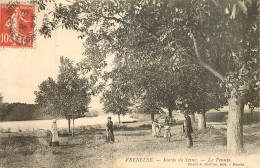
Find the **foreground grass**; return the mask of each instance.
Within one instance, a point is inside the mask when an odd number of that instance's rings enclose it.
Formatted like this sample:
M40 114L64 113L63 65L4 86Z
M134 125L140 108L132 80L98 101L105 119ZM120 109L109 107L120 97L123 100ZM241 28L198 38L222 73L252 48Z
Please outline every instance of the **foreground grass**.
M88 134L78 135L74 137L61 137L61 146L57 147L49 147L46 141L48 139L45 132L36 132L25 134L26 133L8 134L1 134L1 139L0 143L1 147L0 154L0 167L44 167L49 168L68 167L112 167L114 161L120 158L144 156L155 154L193 154L197 155L204 154L223 154L226 150L226 130L223 128L209 128L203 131L196 131L193 133L194 147L190 148L186 148L185 139L181 132L181 125L172 126L172 135L171 142L166 142L166 139L162 137L158 138L151 137L151 130L147 128L129 129L115 131L116 143L105 143L105 132L101 132L93 134ZM245 155L258 154L260 145L259 138L259 126L254 127L248 126L244 128Z

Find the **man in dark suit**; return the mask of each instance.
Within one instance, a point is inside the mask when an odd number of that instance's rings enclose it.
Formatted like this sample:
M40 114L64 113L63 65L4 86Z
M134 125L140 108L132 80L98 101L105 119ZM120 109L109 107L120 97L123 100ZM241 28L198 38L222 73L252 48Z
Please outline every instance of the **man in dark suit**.
M187 144L188 148L193 146L193 142L191 134L193 131L192 127L191 118L187 115L189 114L185 114L185 116L184 114L185 120L183 124L183 134L184 132L187 139Z
M114 142L113 126L113 121L112 123L111 118L109 115L108 120L106 127L107 125L107 130L106 128L107 132L107 142Z

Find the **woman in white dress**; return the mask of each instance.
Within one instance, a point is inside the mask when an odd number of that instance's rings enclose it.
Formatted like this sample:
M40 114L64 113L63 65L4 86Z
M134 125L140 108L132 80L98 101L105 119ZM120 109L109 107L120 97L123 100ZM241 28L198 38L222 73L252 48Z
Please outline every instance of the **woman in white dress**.
M156 128L157 124L154 120L152 123L152 136L155 137L156 135Z
M52 146L59 146L58 130L57 124L57 120L55 119L53 119L53 122L51 126L52 139L51 143L52 141Z
M152 127L152 136L157 137L159 137L160 132L161 128L160 123L159 125L157 118L154 122L153 120Z

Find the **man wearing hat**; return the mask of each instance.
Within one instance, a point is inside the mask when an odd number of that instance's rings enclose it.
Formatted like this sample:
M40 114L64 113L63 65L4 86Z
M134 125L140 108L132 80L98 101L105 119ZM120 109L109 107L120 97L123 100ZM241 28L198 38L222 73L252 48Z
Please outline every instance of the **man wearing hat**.
M57 121L56 119L53 119L53 122L51 126L52 140L51 142L52 146L59 146L58 132Z
M111 118L109 115L108 120L106 127L107 125L107 130L106 128L107 132L107 140L106 138L107 142L114 142L113 126L113 121L112 123Z

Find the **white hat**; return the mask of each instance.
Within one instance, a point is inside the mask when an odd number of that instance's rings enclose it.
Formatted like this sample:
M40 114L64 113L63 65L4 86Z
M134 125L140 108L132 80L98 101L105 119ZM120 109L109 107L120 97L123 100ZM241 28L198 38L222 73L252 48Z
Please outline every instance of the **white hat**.
M55 119L53 119L53 123L56 123L58 121Z

